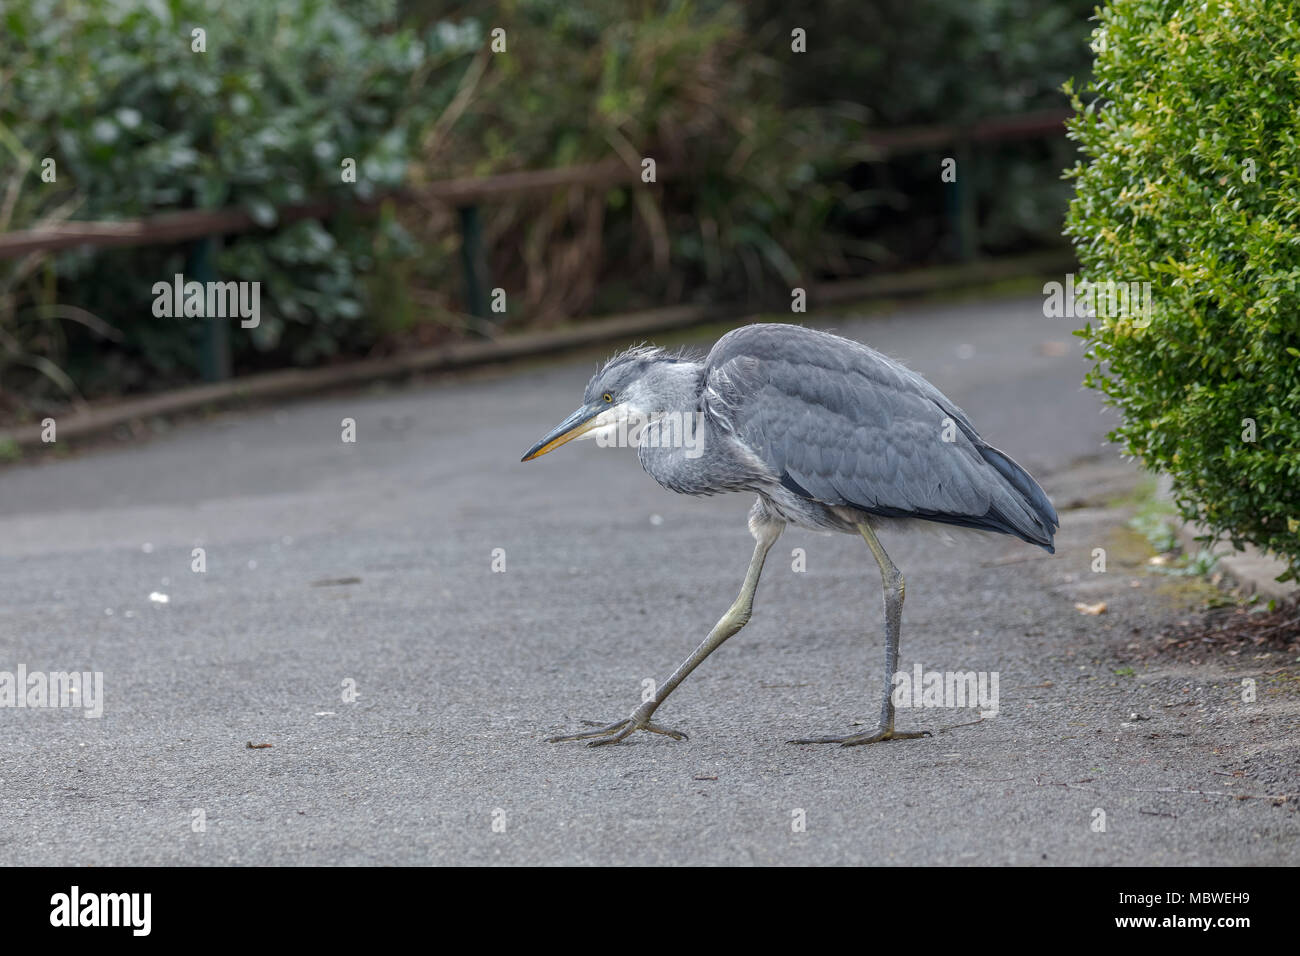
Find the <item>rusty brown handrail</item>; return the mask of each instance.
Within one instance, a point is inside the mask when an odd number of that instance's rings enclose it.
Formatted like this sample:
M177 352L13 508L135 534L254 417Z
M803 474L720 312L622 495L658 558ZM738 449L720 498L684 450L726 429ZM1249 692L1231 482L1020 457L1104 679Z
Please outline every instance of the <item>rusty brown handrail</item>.
M211 210L185 210L133 220L113 221L73 221L38 229L0 234L0 259L13 258L39 251L54 251L85 245L116 247L183 241L214 235L250 231L261 226L251 213L242 207ZM414 188L393 191L372 199L357 201L324 200L279 207L274 227L305 219L321 218L341 209L372 210L391 198L442 202L459 208L483 201L578 185L611 185L638 180L641 172L616 159L599 163L543 170L507 173L491 177L445 180Z
M270 223L241 207L176 211L134 220L110 221L69 221L36 229L0 234L0 260L85 246L122 247L191 241L190 271L200 279L214 278L212 263L216 236L278 227L301 220L324 218L343 210L372 214L387 202L443 203L459 211L462 264L467 312L481 319L488 319L486 270L477 203L572 186L608 186L639 181L642 172L637 165L616 157L601 162L553 169L514 172L488 177L445 180L389 191L364 200L335 197L279 207ZM871 133L865 140L878 158L952 145L964 167L971 144L1043 136L1063 131L1068 111L1047 110L937 126L899 128ZM951 208L960 259L973 260L978 250L975 198L962 181L953 180ZM199 361L204 378L212 382L229 377L231 362L227 325L211 318L205 323ZM660 166L655 179L672 174Z
M276 226L306 219L321 218L343 208L373 210L389 199L441 202L456 207L472 206L479 202L572 186L612 185L637 181L641 171L616 158L598 163L543 170L515 172L488 177L446 180L384 194L373 199L353 202L324 200L282 207L277 211ZM261 227L252 214L243 208L171 212L137 220L68 222L43 228L0 234L0 259L13 258L40 251L54 251L80 246L117 247L190 240L212 235L238 233ZM1047 110L990 118L970 123L899 128L871 133L866 141L884 157L939 146L1037 137L1064 130L1063 123L1072 113L1062 110Z

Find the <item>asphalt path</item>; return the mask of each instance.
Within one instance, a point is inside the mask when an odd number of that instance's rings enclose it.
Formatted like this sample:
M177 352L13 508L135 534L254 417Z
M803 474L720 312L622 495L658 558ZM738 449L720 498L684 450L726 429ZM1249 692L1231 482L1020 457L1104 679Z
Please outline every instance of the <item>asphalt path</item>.
M102 673L102 717L86 718L78 708L0 708L0 864L1144 864L1297 863L1297 802L1266 799L1298 789L1295 693L1271 693L1268 673L1290 662L1275 654L1198 662L1129 661L1163 622L1184 613L1196 596L1150 572L1122 521L1137 472L1104 443L1110 419L1079 383L1086 364L1069 320L1044 319L1039 298L974 303L916 306L881 315L809 317L909 363L962 405L984 435L1040 477L1064 518L1056 557L1006 537L881 536L907 580L902 668L998 674L998 716L942 706L900 711L899 728L937 730L934 737L851 748L789 746L787 738L845 732L875 720L882 654L879 575L865 546L853 538L788 531L773 550L750 625L689 677L655 718L690 735L684 742L642 733L616 747L544 744L545 736L621 718L694 647L736 594L751 550L744 495L694 499L666 493L640 470L633 451L578 443L524 465L520 454L577 405L598 355L227 415L136 442L0 471L0 671ZM1258 700L1242 701L1242 678L1259 679ZM1108 549L1107 572L1092 571L1096 548ZM343 419L356 421L356 442L342 441ZM1105 614L1081 614L1075 604L1107 604Z

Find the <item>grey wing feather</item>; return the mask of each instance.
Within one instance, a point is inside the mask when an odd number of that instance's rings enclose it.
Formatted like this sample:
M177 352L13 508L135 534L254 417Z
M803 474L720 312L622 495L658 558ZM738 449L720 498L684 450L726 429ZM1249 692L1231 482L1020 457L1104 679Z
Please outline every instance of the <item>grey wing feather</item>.
M1036 481L1010 458L982 440L965 414L932 385L900 364L857 342L796 326L771 324L742 327L719 340L706 360L702 408L715 425L745 444L790 491L828 505L847 505L881 516L912 517L1008 533L1051 550L1058 517Z

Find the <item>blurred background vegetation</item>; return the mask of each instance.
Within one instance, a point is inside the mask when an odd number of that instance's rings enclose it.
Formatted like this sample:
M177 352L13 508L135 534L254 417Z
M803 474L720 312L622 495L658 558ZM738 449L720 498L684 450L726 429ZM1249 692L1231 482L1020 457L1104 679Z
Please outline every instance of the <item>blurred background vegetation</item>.
M455 210L432 204L390 202L376 216L347 212L279 227L276 207L316 199L365 199L430 181L652 156L669 175L650 188L570 188L482 207L483 237L490 281L509 295L502 328L543 327L588 316L684 302L787 302L792 285L943 262L954 257L947 195L938 178L944 149L884 159L867 146L869 132L1067 106L1061 84L1089 71L1092 0L829 0L789 8L775 0L505 0L462 4L441 0L5 0L0 21L0 233L74 220L113 220L187 209L246 208L266 229L222 238L214 263L220 279L262 282L262 325L232 335L234 372L305 366L449 341L473 332L463 295ZM0 419L25 422L91 399L190 384L199 378L199 322L154 318L152 285L180 271L192 279L192 243L79 250L0 261ZM998 255L1057 245L1070 188L1059 173L1074 157L1063 137L986 147L961 174L977 194L983 254ZM490 32L505 29L507 53L489 52ZM340 181L345 156L357 160L357 182ZM791 30L807 31L807 53L791 51ZM206 53L191 52L193 28L206 30ZM57 182L42 182L42 160L56 160Z

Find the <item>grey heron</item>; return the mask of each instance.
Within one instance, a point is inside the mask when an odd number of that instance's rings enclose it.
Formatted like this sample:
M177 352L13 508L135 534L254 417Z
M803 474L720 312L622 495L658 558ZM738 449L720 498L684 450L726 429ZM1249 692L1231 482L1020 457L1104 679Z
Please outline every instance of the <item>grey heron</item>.
M636 425L638 454L644 470L666 489L694 496L741 490L758 495L747 520L756 544L740 593L698 648L629 717L595 730L548 738L549 742L589 740L591 746L619 742L638 730L684 739L685 735L650 721L667 697L701 662L750 620L756 588L767 554L786 525L861 535L879 566L884 593L885 685L878 726L873 730L845 735L797 739L791 743L835 743L847 746L930 735L927 731L896 731L892 685L898 662L904 579L877 539L878 528L920 521L1011 535L1051 552L1059 518L1039 484L1010 457L983 441L963 411L920 375L863 344L822 331L786 324L757 324L738 328L721 337L703 360L648 347L633 348L611 358L587 385L582 406L531 448L522 461L532 460L574 439L606 436ZM693 447L683 439L697 425Z

